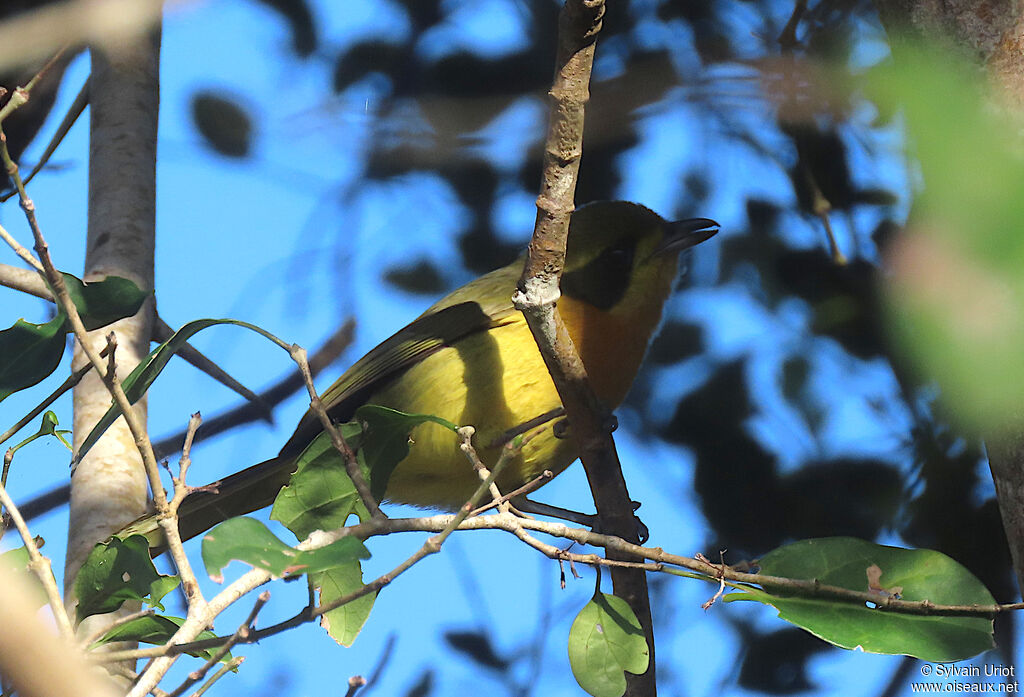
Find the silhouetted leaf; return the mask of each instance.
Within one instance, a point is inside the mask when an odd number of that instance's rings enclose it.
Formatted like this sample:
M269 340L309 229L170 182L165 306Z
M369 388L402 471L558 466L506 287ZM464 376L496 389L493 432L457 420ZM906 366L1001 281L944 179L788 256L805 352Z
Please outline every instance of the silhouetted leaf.
M313 15L311 9L305 0L258 0L259 2L272 8L288 23L291 30L292 47L296 54L302 57L309 57L317 48L317 38Z
M466 656L481 666L499 671L506 671L510 664L508 660L502 657L496 652L489 635L481 631L446 631L443 638L453 649Z
M406 79L411 57L409 47L383 40L368 40L355 44L339 56L335 62L332 77L332 89L336 92L342 92L351 85L372 73L381 73L390 77L394 80Z
M748 638L744 641L745 649L737 684L746 689L757 692L778 695L790 695L808 691L817 688L809 680L807 674L809 660L830 647L807 632L794 628L789 628Z
M446 287L445 281L434 264L422 259L413 264L400 267L393 267L385 272L384 277L387 282L406 292L420 294L437 295L444 291Z
M217 152L228 157L239 158L248 156L252 147L252 120L247 111L239 102L208 90L204 90L193 95L191 103L192 118L198 130L209 146Z

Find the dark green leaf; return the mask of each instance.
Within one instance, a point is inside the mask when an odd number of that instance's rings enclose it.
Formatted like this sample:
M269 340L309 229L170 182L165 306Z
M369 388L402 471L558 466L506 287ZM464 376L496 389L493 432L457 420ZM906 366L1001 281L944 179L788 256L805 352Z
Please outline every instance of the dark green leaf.
M627 603L616 596L599 593L583 608L574 621L570 630L568 649L571 668L574 676L581 687L594 697L621 697L626 689L625 671L640 675L648 669L649 653L643 631L638 620Z
M0 366L0 401L12 393L36 384L53 372L59 364L65 347L66 317L61 311L51 320L43 324L32 324L19 319L10 329L0 331L0 355L5 358ZM67 289L87 329L92 330L136 313L149 294L127 279L114 276L86 284L74 276L63 274Z
M344 646L351 646L369 615L375 601L376 593L372 592L326 613L321 618L321 624L333 639ZM319 603L323 604L352 593L363 586L361 566L358 562L352 562L329 570L310 575L310 581L313 587L319 589Z
M210 147L220 154L230 157L239 158L245 157L250 153L252 146L252 118L238 101L209 91L202 91L192 97L192 115L195 125Z
M183 618L155 615L150 615L135 619L114 628L96 642L96 646L116 641L128 641L139 642L155 645L161 645L167 642L178 630L184 622ZM187 653L193 656L208 659L212 657L215 650L201 650ZM215 638L215 634L210 631L203 631L197 636L197 640L202 640ZM231 656L229 652L221 661L230 660Z
M408 414L389 408L373 405L367 405L356 409L355 418L366 425L360 453L370 472L371 492L378 501L383 499L389 478L395 467L409 454L409 435L414 428L424 423L431 422L453 431L457 430L457 426L439 417L422 414Z
M172 356L180 350L194 334L208 327L225 324L238 326L252 330L280 345L280 340L259 327L242 321L227 319L201 319L186 324L177 331L166 341L151 351L123 381L122 386L130 403L134 404L145 392L162 371ZM122 413L115 403L108 410L90 432L82 444L76 456L76 462L82 458L110 426Z
M913 550L880 545L854 538L836 537L800 541L774 550L760 560L761 574L816 581L824 584L865 592L869 590L868 569L876 565L881 572L879 586L908 601L928 600L935 604L958 605L993 605L995 601L985 587L965 568L947 556L933 550ZM883 611L859 605L830 600L776 595L757 590L726 596L727 600L755 600L777 607L780 617L838 646L875 653L910 655L931 662L948 662L966 659L994 647L992 620L980 618L913 615Z
M164 581L155 569L149 554L147 539L139 534L124 540L114 538L105 543L96 544L75 579L75 593L79 600L77 611L79 621L89 616L111 612L119 608L125 601L134 600L142 601L155 590L162 595L170 581Z
M318 549L306 551L298 550L287 545L275 536L263 523L251 518L240 517L231 519L219 525L204 536L202 546L202 555L207 572L213 580L219 583L223 582L223 569L231 560L239 560L280 577L285 577L317 572L348 564L358 559L370 556L362 542L348 536Z
M66 288L87 330L91 331L136 314L150 293L139 288L134 282L121 277L109 276L101 280L86 283L71 274L63 273Z
M20 319L11 327L0 332L0 355L4 358L0 364L0 400L6 399L12 393L36 384L52 373L59 364L65 348L64 315L59 315L45 324L32 324Z

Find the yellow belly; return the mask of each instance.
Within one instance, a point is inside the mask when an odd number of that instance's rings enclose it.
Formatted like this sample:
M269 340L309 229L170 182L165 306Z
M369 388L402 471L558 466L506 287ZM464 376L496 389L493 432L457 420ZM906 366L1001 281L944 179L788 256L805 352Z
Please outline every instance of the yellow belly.
M486 447L500 441L504 433L562 405L524 319L519 319L485 332L475 333L411 366L401 378L373 395L367 402L413 413L430 413L460 425L471 425L478 429L473 443L485 465L492 467L499 457L501 447ZM425 423L413 430L411 452L394 470L387 488L387 500L427 507L454 509L468 500L480 481L465 455L459 449L458 436L435 424ZM557 475L577 458L571 439L555 439L551 421L535 428L536 434L522 449L521 455L507 465L497 484L503 492L511 491L548 469Z

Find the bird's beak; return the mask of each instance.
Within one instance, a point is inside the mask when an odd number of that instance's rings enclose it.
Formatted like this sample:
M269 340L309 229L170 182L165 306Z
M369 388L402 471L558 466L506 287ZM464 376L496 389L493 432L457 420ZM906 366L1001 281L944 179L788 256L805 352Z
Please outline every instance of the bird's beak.
M719 225L716 221L704 218L692 218L678 221L668 222L665 226L664 239L655 251L655 254L676 253L696 245L710 238L719 231Z

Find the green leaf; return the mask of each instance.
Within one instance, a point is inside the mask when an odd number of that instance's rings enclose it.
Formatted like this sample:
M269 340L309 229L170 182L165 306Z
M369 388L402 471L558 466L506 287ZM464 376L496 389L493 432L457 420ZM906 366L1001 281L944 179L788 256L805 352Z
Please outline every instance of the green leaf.
M1016 143L1019 130L998 107L1001 98L987 93L973 61L948 48L907 47L901 50L895 60L868 73L865 93L887 107L899 106L904 116L909 140L923 179L907 229L887 250L884 296L888 325L899 347L914 360L925 378L934 378L942 388L941 397L960 424L990 437L1003 428L1020 429L1008 423L1008 414L1015 414L1024 384L1024 293L1024 277L1019 271L1024 261L1024 237L1019 234L1018 223L1024 216L1024 197L1020 197L1019 184L1024 178L1024 160Z
M0 554L0 565L9 570L15 572L22 572L26 571L30 560L27 548L23 546Z
M378 502L383 499L390 476L396 466L409 454L409 436L414 428L424 423L431 422L453 431L457 430L457 426L439 417L423 414L409 414L392 409L375 405L364 405L355 411L356 419L365 424L361 453L370 473L371 492Z
M49 602L44 589L37 576L28 570L29 557L27 548L23 546L0 554L0 566L22 577L25 587L32 589L32 595L35 602L35 610Z
M140 289L134 282L121 277L109 276L101 280L85 283L71 274L62 273L69 294L87 330L94 330L135 314L151 293Z
M318 435L299 456L296 469L288 485L282 489L275 501L270 518L281 522L299 538L303 539L315 530L329 530L343 526L350 515L355 514L363 521L369 516L348 474L342 457L333 446L326 432ZM358 448L361 441L361 428L352 422L339 425L343 437L352 448ZM369 474L364 467L364 476Z
M39 428L37 432L10 448L12 455L18 450L39 438L50 435L58 439L70 451L72 447L63 435L72 433L68 430L59 430L55 427L59 425L57 415L52 411L46 411L42 416Z
M202 555L207 572L216 583L223 582L223 569L231 560L240 560L252 566L269 572L278 577L289 577L331 569L370 556L362 542L354 538L345 537L319 549L304 551L288 546L278 538L261 522L251 518L241 517L231 519L219 525L204 536L202 544Z
M180 578L176 575L161 575L154 581L150 585L149 597L144 601L149 605L164 610L164 606L160 602L165 596L180 585Z
M117 641L126 641L139 642L155 645L161 645L165 643L178 631L185 620L177 617L154 615L140 617L118 626L109 631L95 643L93 647ZM208 660L212 657L216 649L188 652L190 655ZM197 636L197 640L213 639L217 636L209 630L202 632ZM224 657L222 661L230 660L230 653Z
M149 547L146 538L139 534L124 540L115 538L94 547L75 579L75 593L79 600L77 611L79 621L89 616L111 612L117 609L126 601L132 600L143 601L155 591L162 597L170 581L163 580L156 570L149 555Z
M151 351L121 383L130 403L134 404L146 391L162 371L172 356L180 350L194 334L211 326L227 324L243 327L264 336L280 346L285 346L281 341L261 328L243 321L227 319L201 319L188 323L178 330L166 341ZM113 404L85 438L74 461L80 461L121 413L117 405Z
M817 581L824 584L865 592L869 590L868 569L876 565L882 573L878 584L908 601L928 600L935 604L954 605L992 605L996 602L983 584L964 567L944 554L930 550L914 550L880 545L854 538L836 537L800 541L774 550L760 560L761 574ZM834 645L873 653L904 654L932 662L951 662L969 658L993 647L993 621L982 618L930 616L897 613L831 600L778 595L755 589L726 596L726 600L749 599L772 605L778 609L780 618L801 627Z
M348 474L343 457L336 451L327 433L320 433L298 458L296 472L274 502L271 518L280 521L301 539L314 530L328 530L343 526L350 515L357 514L364 521L369 516ZM364 476L370 484L372 493L379 501L383 496L391 471L409 452L409 432L421 423L432 422L455 431L457 427L438 417L419 414L409 414L370 404L355 410L356 421L338 425L346 442L355 451Z
M61 310L52 320L42 324L33 324L20 319L11 327L0 332L0 356L5 357L0 369L0 401L16 391L35 385L53 372L59 364L65 348L66 317ZM141 290L131 281L114 276L87 284L70 274L62 274L70 295L87 329L96 329L117 320L135 314L149 293Z
M321 625L335 641L344 646L351 646L367 619L375 601L376 593L370 593L326 613L321 618ZM363 586L361 566L358 562L353 562L329 570L310 575L310 584L319 591L319 603L324 604L346 595Z
M59 364L65 348L64 315L59 315L44 324L33 324L20 319L11 327L0 332L0 354L4 359L0 364L0 402L15 392L37 384L53 372Z
M627 602L617 596L597 593L576 617L570 630L568 644L569 660L574 677L582 688L595 697L622 697L626 688L625 672L641 674L647 670L649 662L649 652L644 634L639 622Z

